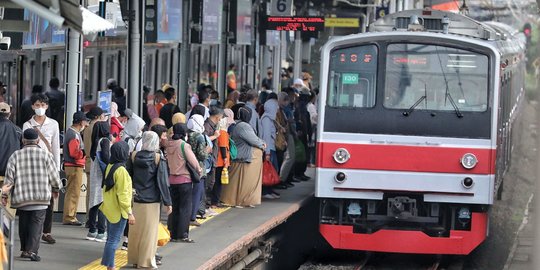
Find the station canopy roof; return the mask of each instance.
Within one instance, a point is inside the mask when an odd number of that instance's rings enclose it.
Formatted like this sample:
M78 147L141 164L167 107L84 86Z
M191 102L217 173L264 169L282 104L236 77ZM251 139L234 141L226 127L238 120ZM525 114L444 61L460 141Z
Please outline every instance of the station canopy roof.
M79 4L79 1L69 0L36 0L32 1L24 0L9 0L12 2L32 12L54 24L60 27L70 27L85 35L100 32L114 28L114 25L110 22L86 9Z

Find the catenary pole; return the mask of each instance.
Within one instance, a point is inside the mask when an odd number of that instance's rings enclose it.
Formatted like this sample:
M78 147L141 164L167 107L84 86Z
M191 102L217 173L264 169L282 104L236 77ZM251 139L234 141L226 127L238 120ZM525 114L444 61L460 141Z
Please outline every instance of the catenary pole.
M228 24L227 26L228 18L228 0L223 0L223 6L222 4L223 9L221 25L221 39L219 47L218 58L218 68L217 72L218 76L218 84L217 86L219 95L224 103L226 97L226 93L225 89L226 81L225 83L227 69L226 71L226 58L228 42Z
M187 101L189 93L189 79L190 53L191 49L189 37L190 33L190 0L183 0L182 15L182 37L180 63L180 73L179 84L181 89L177 89L177 103L180 109L185 112L187 109Z
M144 13L144 8L143 1L135 0L129 0L129 7L130 13L128 39L128 55L129 53L128 62L128 108L140 115L141 115L142 94L141 96L142 88L142 70L141 59L143 48L143 35L141 31L141 25L143 25L144 16L140 16Z

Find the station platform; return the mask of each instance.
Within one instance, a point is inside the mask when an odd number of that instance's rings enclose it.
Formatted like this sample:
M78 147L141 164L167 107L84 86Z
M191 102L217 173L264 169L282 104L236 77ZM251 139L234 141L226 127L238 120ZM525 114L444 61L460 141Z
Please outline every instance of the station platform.
M281 195L281 199L271 200L263 200L261 205L254 208L238 208L221 209L218 215L204 220L202 226L190 228L190 238L194 239L196 243L181 243L171 242L157 250L163 257L162 264L158 269L213 269L217 267L254 239L265 234L278 225L286 221L288 217L295 213L313 197L315 180L313 179L307 182L295 183L295 187L285 190L277 190ZM20 259L20 244L17 232L15 232L16 245L14 251L14 269L42 270L73 269L107 269L99 265L105 244L85 239L88 230L84 226L76 227L54 223L52 233L57 242L52 245L41 243L39 253L42 262L32 262L27 259ZM117 268L133 268L127 264L127 251L117 250L116 262ZM309 175L313 176L315 171L309 170Z
M518 230L505 265L502 270L530 270L535 269L533 258L536 255L533 247L535 234L535 222L538 214L533 207L533 196L531 196L523 215L523 220Z

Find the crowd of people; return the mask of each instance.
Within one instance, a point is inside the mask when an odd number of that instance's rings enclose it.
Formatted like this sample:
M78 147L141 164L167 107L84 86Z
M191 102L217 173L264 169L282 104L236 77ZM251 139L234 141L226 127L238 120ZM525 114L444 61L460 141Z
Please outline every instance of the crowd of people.
M2 203L16 209L20 221L21 257L40 262L38 252L40 239L50 244L57 242L51 235L53 203L61 186L59 172L64 171L67 179L63 211L63 225L83 226L77 217L82 182L87 179L87 239L105 243L101 265L114 270L114 253L120 243L128 252L128 263L140 268L156 269L162 259L157 252L158 228L161 210L168 215L167 225L173 242L194 243L189 234L189 226L201 226L197 219L203 219L216 214L215 209L227 206L238 208L255 208L264 199L273 200L281 198L278 189L292 188L295 182L307 181L306 168L314 163L314 145L317 114L316 103L317 91L310 90L302 79L293 80L278 94L265 87L259 91L246 86L236 90L236 83L228 85L228 96L224 103L219 101L218 93L210 85L200 85L190 100L190 110L183 113L176 104L177 90L168 84L151 94L146 87L142 118L126 106L125 91L111 78L106 84L114 93L110 114L97 107L92 107L86 112L78 111L73 116L73 121L64 134L61 154L58 111L64 104L58 104L58 79L51 79L50 90L44 93L42 87L34 87L31 98L24 102L22 107L24 122L21 129L10 121L11 106L0 102L0 141L5 147L0 152L0 178L3 182L2 191ZM263 185L263 162L269 162L281 181L274 185ZM33 221L22 224L24 219Z

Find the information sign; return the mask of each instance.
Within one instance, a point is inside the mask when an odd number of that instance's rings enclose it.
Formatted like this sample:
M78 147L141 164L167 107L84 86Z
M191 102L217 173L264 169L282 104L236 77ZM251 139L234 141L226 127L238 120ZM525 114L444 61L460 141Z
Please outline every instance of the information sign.
M352 73L343 73L342 76L342 84L358 84L358 74Z
M325 22L324 20L325 27L348 28L356 28L360 27L359 18L325 18Z
M266 24L266 30L289 31L315 32L324 30L325 17L311 17L313 16L305 17L279 17L271 16L267 17Z
M271 15L276 16L290 16L292 15L292 11L293 1L291 0L272 0L271 3Z
M98 96L98 103L99 107L103 110L105 114L110 114L111 112L112 95L112 91L110 90L107 90L103 91L99 91Z

